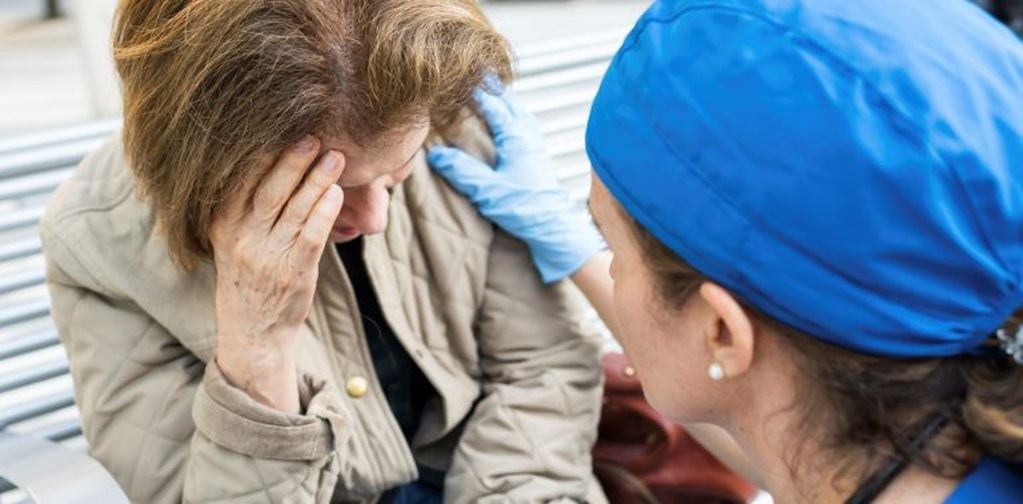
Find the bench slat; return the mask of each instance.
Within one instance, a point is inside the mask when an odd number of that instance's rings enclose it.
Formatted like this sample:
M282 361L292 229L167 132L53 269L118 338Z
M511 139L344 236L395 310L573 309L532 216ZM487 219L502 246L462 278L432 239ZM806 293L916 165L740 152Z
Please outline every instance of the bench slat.
M41 218L44 212L44 206L39 206L23 208L9 212L0 215L0 233L12 231L34 226Z
M98 147L105 141L104 137L82 140L67 144L57 144L43 148L12 153L0 157L0 181L9 180L16 177L39 173L62 167L72 166L78 163L84 156Z
M60 410L74 405L74 397L72 389L67 389L44 397L35 399L4 410L0 415L0 431L8 427L8 426Z
M19 272L8 274L0 278L0 295L7 294L24 288L42 285L45 281L45 274L42 269Z
M19 136L11 138L0 139L0 156L7 156L19 152L35 149L40 149L88 139L104 138L108 136L121 125L121 119L114 119L89 123L45 132Z
M23 336L17 337L10 340L0 342L0 361L23 355L32 352L56 345L60 343L56 329L52 327Z
M41 243L39 237L30 237L11 242L6 244L0 244L0 263L31 256L41 252Z
M0 314L0 328L2 328L19 323L49 315L50 311L48 299L36 300L4 309Z
M0 197L0 201L18 199L41 194L53 192L59 184L73 173L74 169L67 162L59 164L62 168L55 170L46 171L22 177L6 179L0 176Z
M49 379L64 375L69 372L69 366L67 360L63 358L32 366L28 369L0 376L0 393L4 393Z
M513 86L516 93L523 95L531 93L537 93L560 87L598 82L602 77L608 66L608 62L601 62L569 69L560 72L548 74L538 74L534 76L516 81Z
M573 109L588 108L593 98L592 93L596 90L584 90L568 93L563 93L556 96L546 96L541 99L527 101L525 105L528 110L533 114L539 117L544 115Z
M578 35L524 45L514 51L521 61L552 53L611 43L621 43L624 39L628 32L628 28L606 30Z
M80 419L76 417L63 420L34 431L29 433L34 437L45 439L56 442L63 441L78 436L82 434L82 429Z
M537 74L554 72L565 69L603 61L608 62L621 44L616 40L565 51L560 51L534 57L520 61L517 70L517 75L521 78L532 76Z

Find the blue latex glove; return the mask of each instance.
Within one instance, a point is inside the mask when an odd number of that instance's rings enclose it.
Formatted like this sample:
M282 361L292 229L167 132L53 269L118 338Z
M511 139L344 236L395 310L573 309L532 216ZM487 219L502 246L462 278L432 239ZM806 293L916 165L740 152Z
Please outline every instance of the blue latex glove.
M576 272L595 254L604 249L604 243L585 210L572 203L567 193L559 184L535 120L514 98L508 90L496 96L479 89L475 95L482 114L492 133L497 153L497 163L493 168L459 149L448 147L435 147L428 151L428 163L475 204L483 215L511 234L527 243L543 280L548 283L560 280Z

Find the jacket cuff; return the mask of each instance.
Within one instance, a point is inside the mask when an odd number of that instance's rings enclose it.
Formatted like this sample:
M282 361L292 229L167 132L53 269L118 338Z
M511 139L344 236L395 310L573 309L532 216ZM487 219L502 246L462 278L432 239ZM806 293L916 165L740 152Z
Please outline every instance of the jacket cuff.
M192 414L197 430L214 443L235 452L257 458L282 460L313 461L324 457L346 443L351 431L349 418L338 399L338 395L325 381L303 373L298 382L303 414L297 415L284 413L260 404L228 382L214 360L206 366L202 386L197 389Z

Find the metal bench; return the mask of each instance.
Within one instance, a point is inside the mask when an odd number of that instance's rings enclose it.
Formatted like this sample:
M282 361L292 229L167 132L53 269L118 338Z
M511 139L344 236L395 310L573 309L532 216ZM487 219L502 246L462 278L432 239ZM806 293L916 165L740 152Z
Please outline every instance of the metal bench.
M0 139L0 502L16 502L27 497L42 502L116 502L103 493L113 481L87 456L65 355L50 317L37 224L49 196L87 152L93 150L118 128L119 121L108 121L7 140ZM582 146L587 112L605 68L626 32L622 30L564 39L519 49L519 80L515 86L526 106L538 116L561 179L580 205L588 190L589 165ZM19 485L23 493L16 493L3 477Z

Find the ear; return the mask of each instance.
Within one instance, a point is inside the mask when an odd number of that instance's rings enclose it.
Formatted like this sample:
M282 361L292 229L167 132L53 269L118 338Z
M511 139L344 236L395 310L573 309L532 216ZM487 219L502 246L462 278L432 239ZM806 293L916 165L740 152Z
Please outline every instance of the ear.
M705 343L713 361L722 366L726 377L736 377L745 373L751 368L754 346L754 328L752 319L736 298L726 290L717 284L706 282L700 286L699 294L713 312L716 322L706 336Z

